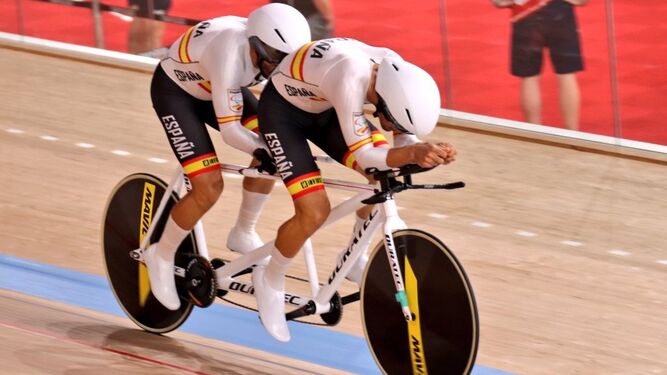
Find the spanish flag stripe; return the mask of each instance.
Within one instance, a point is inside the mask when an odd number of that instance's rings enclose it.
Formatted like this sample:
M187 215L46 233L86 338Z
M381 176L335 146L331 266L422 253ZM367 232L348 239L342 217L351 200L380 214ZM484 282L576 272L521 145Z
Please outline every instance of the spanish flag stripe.
M324 190L324 185L318 185L314 186L291 195L293 200L295 200L306 195L315 191L322 190Z
M372 142L372 138L370 137L355 143L353 145L349 146L349 150L352 152L353 152L365 145Z
M310 42L299 49L295 55L290 68L290 72L293 78L303 81L303 67L307 51L315 42Z
M188 173L186 173L189 178L192 178L198 175L202 174L206 172L213 171L213 170L221 168L220 164L219 163L214 165Z
M226 117L218 117L217 120L218 124L221 124L234 121L239 121L241 118L241 116L228 116Z
M242 125L247 129L257 133L259 133L257 116L255 115L254 115L242 121Z
M352 169L355 162L355 158L352 153L348 151L343 157L343 164L348 167Z
M179 57L181 61L182 62L186 63L190 63L192 61L191 60L189 56L188 49L189 42L191 35L194 30L194 26L189 29L186 32L183 36L180 42L179 47Z
M216 155L208 158L192 163L183 166L184 172L189 176L196 174L203 173L199 171L205 170L209 170L212 168L219 167L219 161Z
M210 81L204 81L206 82L202 82L198 83L198 86L209 93L212 93L211 85Z

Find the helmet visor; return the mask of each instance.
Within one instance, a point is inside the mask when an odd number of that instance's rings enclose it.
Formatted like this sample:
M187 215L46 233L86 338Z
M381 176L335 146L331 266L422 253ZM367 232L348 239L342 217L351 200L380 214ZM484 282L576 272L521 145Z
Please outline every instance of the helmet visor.
M378 117L380 113L389 121L390 121L397 130L402 133L413 134L402 126L400 124L391 113L386 103L382 97L378 93L378 102L376 106L376 110L373 114L374 117Z
M256 36L252 36L249 38L249 42L252 47L257 53L260 59L272 64L279 64L287 54L283 52L273 48L267 45L263 42Z

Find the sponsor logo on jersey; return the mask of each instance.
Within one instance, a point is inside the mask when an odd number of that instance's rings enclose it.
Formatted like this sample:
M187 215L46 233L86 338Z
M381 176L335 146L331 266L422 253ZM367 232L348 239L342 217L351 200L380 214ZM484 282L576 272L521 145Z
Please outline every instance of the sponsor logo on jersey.
M362 113L356 112L358 113L353 113L353 125L354 133L359 136L363 136L368 134L369 132L369 127L366 119Z
M208 27L210 27L211 23L207 21L203 21L205 22L202 22L196 26L196 31L195 29L193 38L195 38L201 36Z
M293 174L292 169L293 163L287 159L283 148L278 138L276 133L268 133L264 135L265 141L267 145L270 149L276 165L277 170L283 180L287 178Z
M310 57L313 58L322 58L323 56L323 52L327 51L331 48L331 44L334 40L321 40L316 44L311 53Z
M243 98L242 93L240 89L228 89L227 96L228 94L228 100L229 108L234 112L240 113L243 109Z
M286 186L289 192L293 199L299 198L305 195L318 190L323 190L324 188L323 180L319 172L312 172L300 176L287 183Z
M286 84L284 86L286 91L289 96L309 97L313 97L317 98L317 95L316 95L311 91L306 88L296 87Z
M174 151L178 157L181 160L190 156L194 155L194 143L187 140L180 126L173 115L168 115L161 118L164 127Z
M190 81L193 82L205 81L205 80L201 75L196 72L188 71L184 71L176 69L173 70L174 74L179 81L184 82Z

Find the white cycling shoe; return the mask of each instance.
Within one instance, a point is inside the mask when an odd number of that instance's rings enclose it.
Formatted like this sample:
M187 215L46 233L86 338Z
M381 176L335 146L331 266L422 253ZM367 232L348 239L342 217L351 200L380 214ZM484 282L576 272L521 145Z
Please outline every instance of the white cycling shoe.
M176 289L174 269L174 260L172 254L171 259L165 258L161 253L157 252L157 243L151 245L143 251L143 256L144 262L147 267L151 286L152 293L159 302L167 308L171 310L178 310L180 307L180 300Z
M245 254L260 247L264 245L264 244L259 235L254 231L244 231L235 225L230 231L228 235L226 245L229 250L233 251L238 253Z
M260 319L262 324L270 335L277 340L282 342L286 342L290 341L290 333L287 325L284 308L284 290L274 290L265 279L265 267L260 266L256 266L252 273L252 280L254 291L257 301Z

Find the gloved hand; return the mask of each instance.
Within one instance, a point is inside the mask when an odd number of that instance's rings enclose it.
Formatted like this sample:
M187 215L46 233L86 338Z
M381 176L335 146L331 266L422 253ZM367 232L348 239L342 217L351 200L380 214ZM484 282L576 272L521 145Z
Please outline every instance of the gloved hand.
M265 172L274 175L277 171L276 166L272 157L266 149L262 148L259 148L253 151L253 157L258 160L261 164L256 169L261 172Z

